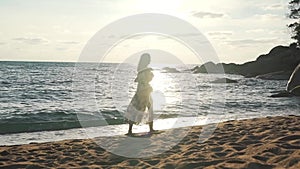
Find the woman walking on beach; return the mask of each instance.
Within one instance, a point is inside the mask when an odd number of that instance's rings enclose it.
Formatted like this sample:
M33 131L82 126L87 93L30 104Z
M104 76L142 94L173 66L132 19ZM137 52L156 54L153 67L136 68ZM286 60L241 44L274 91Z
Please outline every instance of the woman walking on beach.
M137 69L138 74L135 80L138 83L136 92L129 105L125 114L126 120L129 124L129 129L127 135L132 135L132 130L133 124L138 124L144 121L149 124L149 126L150 132L154 132L153 125L153 103L151 95L152 90L153 90L150 84L149 83L153 78L152 68L147 67L150 63L151 59L149 53L145 53L141 55Z

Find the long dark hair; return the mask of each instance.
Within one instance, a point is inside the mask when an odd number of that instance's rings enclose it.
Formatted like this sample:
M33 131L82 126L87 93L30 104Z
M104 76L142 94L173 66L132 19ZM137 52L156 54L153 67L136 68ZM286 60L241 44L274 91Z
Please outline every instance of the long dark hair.
M146 68L147 68L147 67L150 63L151 57L150 59L150 54L146 53L145 53L141 55L137 69L138 72Z

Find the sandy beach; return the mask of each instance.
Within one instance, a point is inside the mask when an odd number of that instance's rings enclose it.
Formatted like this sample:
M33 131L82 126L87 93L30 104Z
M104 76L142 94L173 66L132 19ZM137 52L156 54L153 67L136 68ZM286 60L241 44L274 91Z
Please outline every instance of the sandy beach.
M300 116L288 116L284 117L271 117L250 119L220 123L212 136L206 141L202 143L198 142L201 126L195 126L190 131L179 143L169 150L161 154L146 158L128 158L119 156L106 151L90 139L86 140L68 140L55 142L41 143L33 143L25 145L3 146L0 147L0 168L79 168L117 168L121 167L128 168L224 168L247 168L251 169L260 168L300 168ZM162 142L167 140L163 134L152 135L151 137L161 137ZM128 136L116 136L111 139L121 139ZM153 142L153 151L155 151L155 145L162 143L160 142ZM97 137L98 141L102 139Z

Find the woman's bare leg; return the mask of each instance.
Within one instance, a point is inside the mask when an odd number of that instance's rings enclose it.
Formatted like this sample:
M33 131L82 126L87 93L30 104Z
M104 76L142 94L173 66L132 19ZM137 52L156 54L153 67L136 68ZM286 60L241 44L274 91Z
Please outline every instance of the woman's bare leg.
M152 121L150 122L149 123L149 128L150 132L156 131L153 129L153 121Z
M129 127L127 135L128 133L129 135L133 133L132 132L133 124L131 123L129 123Z
M155 132L155 130L153 128L153 112L154 114L153 109L153 101L151 95L149 99L150 101L147 107L148 109L151 122L149 122L149 128L150 132Z

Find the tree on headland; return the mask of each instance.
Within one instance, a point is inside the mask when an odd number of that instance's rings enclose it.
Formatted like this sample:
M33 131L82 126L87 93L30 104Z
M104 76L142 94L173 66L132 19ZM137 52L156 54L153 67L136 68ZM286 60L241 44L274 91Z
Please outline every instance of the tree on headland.
M296 40L296 43L299 48L300 46L300 0L291 0L289 3L289 10L290 8L289 18L296 20L298 20L297 21L288 25L288 26L292 31L292 36L291 38Z

